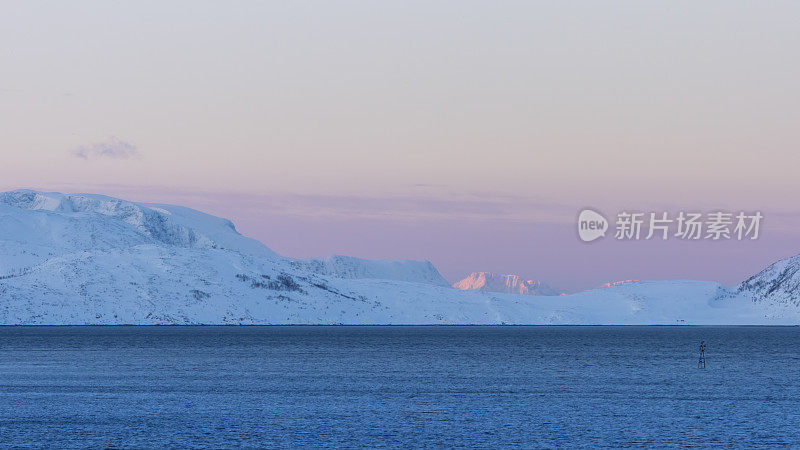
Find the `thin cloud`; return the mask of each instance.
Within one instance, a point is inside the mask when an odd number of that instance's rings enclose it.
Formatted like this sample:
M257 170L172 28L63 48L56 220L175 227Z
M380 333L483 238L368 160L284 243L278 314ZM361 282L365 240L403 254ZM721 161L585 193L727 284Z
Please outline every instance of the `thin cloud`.
M98 158L123 159L135 159L141 156L136 146L128 142L123 141L113 137L108 140L78 147L71 151L75 157L86 160Z

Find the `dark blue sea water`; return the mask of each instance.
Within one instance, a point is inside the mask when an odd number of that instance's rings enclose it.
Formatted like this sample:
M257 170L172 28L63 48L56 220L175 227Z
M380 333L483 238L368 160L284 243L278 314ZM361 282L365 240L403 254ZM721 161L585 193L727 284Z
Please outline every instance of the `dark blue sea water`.
M800 328L766 327L0 327L0 446L143 447L289 447L293 446L404 447L705 446L800 446ZM707 369L697 369L699 341L707 342Z

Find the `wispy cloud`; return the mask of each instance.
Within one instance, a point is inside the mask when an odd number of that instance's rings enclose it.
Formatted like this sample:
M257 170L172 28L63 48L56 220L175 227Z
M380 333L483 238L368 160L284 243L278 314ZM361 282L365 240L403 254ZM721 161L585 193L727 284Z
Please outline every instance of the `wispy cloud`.
M111 136L108 140L78 147L71 152L74 156L85 160L97 158L124 159L135 159L141 156L136 146L128 142L123 141Z

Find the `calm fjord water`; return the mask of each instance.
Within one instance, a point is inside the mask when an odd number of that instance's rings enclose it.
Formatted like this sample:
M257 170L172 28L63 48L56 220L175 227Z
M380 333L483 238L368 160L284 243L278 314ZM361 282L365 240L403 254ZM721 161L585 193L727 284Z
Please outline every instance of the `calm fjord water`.
M332 327L0 327L0 445L101 446L159 447L164 445L221 447L244 446L524 446L749 446L800 445L800 327ZM707 342L707 369L697 369L698 343Z

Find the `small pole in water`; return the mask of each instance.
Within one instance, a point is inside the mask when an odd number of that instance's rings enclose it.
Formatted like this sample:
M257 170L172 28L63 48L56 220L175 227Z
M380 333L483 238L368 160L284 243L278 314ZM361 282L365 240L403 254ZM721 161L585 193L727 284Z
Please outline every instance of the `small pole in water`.
M698 364L698 368L706 369L705 356L705 350L706 346L704 341L701 341L700 346L700 354Z

